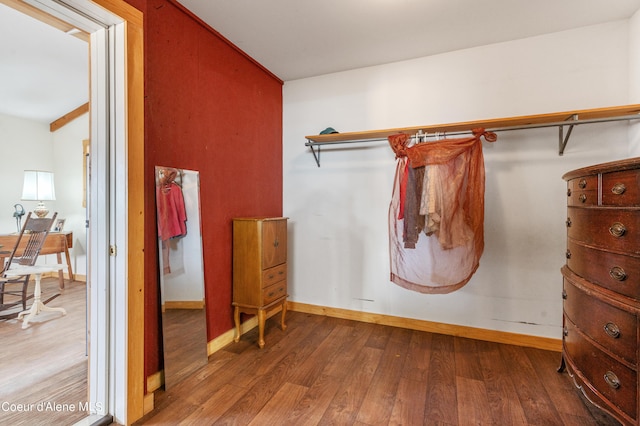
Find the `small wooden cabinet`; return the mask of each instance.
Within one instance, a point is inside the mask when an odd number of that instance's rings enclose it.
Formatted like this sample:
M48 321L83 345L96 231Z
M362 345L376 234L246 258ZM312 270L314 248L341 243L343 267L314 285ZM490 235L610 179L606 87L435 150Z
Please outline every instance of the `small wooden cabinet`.
M640 338L640 158L597 165L569 172L563 176L567 183L567 238L566 265L562 268L564 309L563 363L561 369L566 366L576 385L590 401L607 411L623 424L639 424L639 405L640 387L638 350Z
M280 306L282 310L281 319L281 329L286 330L285 320L287 295L287 218L239 218L233 219L233 295L234 319L236 331L234 341L238 342L241 334L240 319L240 313L256 314L258 318L259 336L258 344L261 349L265 346L264 329L267 311Z

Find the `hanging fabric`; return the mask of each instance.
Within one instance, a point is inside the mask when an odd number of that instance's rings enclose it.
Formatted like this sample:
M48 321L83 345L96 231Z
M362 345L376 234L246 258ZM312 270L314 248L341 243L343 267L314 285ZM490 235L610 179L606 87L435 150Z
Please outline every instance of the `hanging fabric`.
M388 139L397 159L394 187L389 212L391 281L400 286L417 292L437 294L450 293L465 285L477 269L484 245L484 194L485 176L481 137L491 143L497 139L495 133L476 128L470 138L446 139L409 146L410 136L405 134L392 135Z
M183 194L181 187L175 182L179 175L179 171L172 168L164 168L159 170L158 181L156 187L157 221L158 221L158 235L162 242L163 273L167 274L171 272L169 257L170 247L168 240L186 235L187 231L186 226L187 219Z

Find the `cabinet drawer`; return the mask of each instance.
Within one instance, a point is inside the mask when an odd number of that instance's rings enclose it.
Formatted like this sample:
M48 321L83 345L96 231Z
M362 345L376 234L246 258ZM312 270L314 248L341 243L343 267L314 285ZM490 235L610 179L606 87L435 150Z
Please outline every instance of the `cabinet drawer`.
M593 283L631 298L637 298L640 293L640 258L618 254L584 246L568 238L567 247L567 266L575 273Z
M598 180L597 176L589 176L569 180L567 183L567 194L568 198L567 203L569 206L592 205L598 205Z
M640 211L636 209L610 208L588 208L568 207L567 220L567 233L568 237L583 243L622 252L640 253L639 223L640 219Z
M565 277L564 282L564 314L588 336L617 355L631 363L636 364L637 333L637 320L634 314L615 307L592 295L587 294L577 287Z
M637 373L633 370L620 363L600 350L579 333L574 324L565 319L565 329L564 346L565 352L575 365L580 366L580 371L592 386L609 401L634 419L636 418L637 378Z
M606 173L602 174L602 205L629 206L640 206L640 169Z
M282 297L286 296L287 290L286 279L263 289L263 305L267 305L272 302Z
M286 262L285 264L279 265L275 267L267 269L262 272L262 287L264 288L269 286L279 281L286 279L287 267Z
M573 191L568 189L567 193L568 197L567 204L569 206L577 206L598 205L598 190L584 191Z
M591 175L589 176L580 177L568 180L567 183L568 190L574 193L581 191L598 191L598 175Z

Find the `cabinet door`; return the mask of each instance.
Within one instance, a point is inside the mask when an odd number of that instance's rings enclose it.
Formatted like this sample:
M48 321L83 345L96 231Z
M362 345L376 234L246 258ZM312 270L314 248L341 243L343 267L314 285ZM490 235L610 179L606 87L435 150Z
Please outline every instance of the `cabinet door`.
M287 222L284 218L283 220L274 220L264 221L262 224L262 265L263 269L285 263L287 259Z

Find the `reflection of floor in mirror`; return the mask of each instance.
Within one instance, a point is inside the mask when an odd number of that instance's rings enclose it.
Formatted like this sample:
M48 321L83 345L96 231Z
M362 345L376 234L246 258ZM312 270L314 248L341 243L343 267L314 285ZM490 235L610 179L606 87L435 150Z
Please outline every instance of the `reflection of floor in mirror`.
M84 409L87 399L87 363L85 334L86 300L85 284L81 282L73 282L65 281L65 290L59 290L57 277L42 279L42 301L48 301L46 306L66 308L67 315L63 315L58 312L44 312L34 317L26 329L22 329L22 321L16 318L17 311L10 315L0 315L0 339L2 346L0 353L0 399L8 409L0 409L0 424L71 424L85 417ZM33 409L19 411L17 407L10 404L20 404ZM29 295L33 293L33 283L30 283ZM28 309L33 299L27 302ZM54 404L61 404L55 408Z
M206 320L204 310L190 309L166 309L162 316L163 325L164 343L165 383L169 386L180 381L207 363L207 353Z

